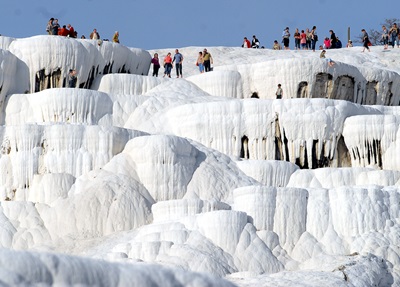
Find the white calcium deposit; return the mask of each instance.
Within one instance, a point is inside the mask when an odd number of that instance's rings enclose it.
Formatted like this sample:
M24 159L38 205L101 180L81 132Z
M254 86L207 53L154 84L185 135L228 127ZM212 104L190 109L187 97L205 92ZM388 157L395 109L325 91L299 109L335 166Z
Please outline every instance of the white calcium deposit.
M162 77L164 70L160 69L158 78L152 76L151 56L157 51L162 59L171 49L146 51L114 43L49 36L37 36L23 39L0 37L0 285L5 286L200 286L400 286L400 82L399 49L384 51L381 46L371 47L371 53L361 53L362 46L327 51L336 64L332 68L315 51L280 51L226 47L206 47L213 57L213 72L200 74L195 64L198 53L205 47L178 48L184 56L183 79L176 79L174 67L171 79ZM68 69L77 69L77 88L68 88ZM275 99L277 84L283 85L284 99Z

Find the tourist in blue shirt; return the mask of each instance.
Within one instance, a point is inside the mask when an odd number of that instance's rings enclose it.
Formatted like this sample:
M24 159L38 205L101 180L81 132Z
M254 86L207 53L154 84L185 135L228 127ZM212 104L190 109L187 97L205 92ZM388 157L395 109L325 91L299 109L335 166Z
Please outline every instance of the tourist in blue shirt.
M182 72L182 67L183 57L181 53L180 54L177 48L175 51L175 54L172 63L176 62L175 63L176 67L177 78L181 77L181 78L183 77Z

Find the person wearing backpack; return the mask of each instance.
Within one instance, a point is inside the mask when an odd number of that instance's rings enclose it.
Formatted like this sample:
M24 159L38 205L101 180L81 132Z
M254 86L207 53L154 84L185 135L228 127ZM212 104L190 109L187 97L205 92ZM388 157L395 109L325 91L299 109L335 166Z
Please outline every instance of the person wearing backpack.
M330 34L331 34L330 39L330 48L333 49L337 48L337 39L335 34L333 30L329 30Z
M315 53L315 49L316 43L318 40L318 36L316 32L316 26L313 26L313 27L310 33L311 39L311 48Z

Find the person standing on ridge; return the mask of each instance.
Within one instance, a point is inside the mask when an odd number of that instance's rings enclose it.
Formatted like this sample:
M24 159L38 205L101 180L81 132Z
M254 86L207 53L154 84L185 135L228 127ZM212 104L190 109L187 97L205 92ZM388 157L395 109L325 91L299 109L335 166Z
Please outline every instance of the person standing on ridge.
M315 53L315 50L316 44L318 40L318 36L316 32L316 26L313 26L312 30L310 31L311 41L311 48Z
M172 63L172 59L170 51L164 59L164 74L163 78L164 77L167 75L170 79L171 77Z
M199 68L200 73L204 73L204 62L203 53L200 51L197 59L196 64Z
M153 72L152 76L158 77L158 73L160 66L158 53L155 53L153 58L152 58L151 62L153 65Z
M289 46L290 36L289 27L286 27L284 30L282 35L284 48L285 50L289 50L290 49Z
M205 72L207 72L211 71L211 64L213 64L213 59L211 55L207 50L208 49L204 49L203 52L203 61Z
M301 35L298 28L297 27L294 34L295 44L295 50L300 50L300 45Z
M58 31L60 27L59 22L58 24L58 19L54 19L52 27L52 35L58 35Z
M53 24L54 18L50 18L48 22L46 28L46 32L47 30L48 35L52 35L53 31L52 32L53 28Z
M385 25L383 25L382 28L382 39L384 46L384 50L388 49L389 36L389 32Z
M89 39L98 40L100 39L100 36L98 32L97 33L97 29L93 29L93 30L89 37L91 38Z
M337 38L333 30L329 30L330 34L331 34L330 39L330 49L336 49L337 47Z
M302 51L303 50L307 49L307 34L303 31L305 30L301 30L300 39L300 43Z
M174 59L173 57L172 65L175 61L176 68L177 78L181 77L181 78L183 77L182 72L182 68L183 56L179 51L177 48L175 51Z

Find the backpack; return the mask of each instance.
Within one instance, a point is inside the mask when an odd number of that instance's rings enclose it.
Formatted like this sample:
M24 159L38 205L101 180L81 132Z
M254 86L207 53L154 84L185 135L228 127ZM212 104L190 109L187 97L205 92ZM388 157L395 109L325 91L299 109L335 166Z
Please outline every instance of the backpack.
M314 40L315 42L318 41L318 35L316 34L314 34Z

